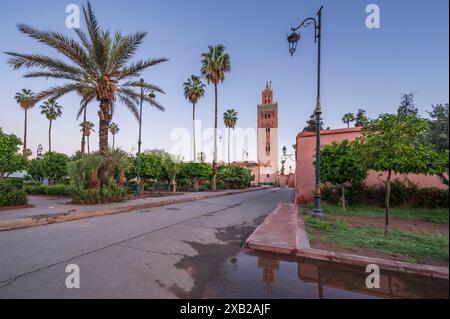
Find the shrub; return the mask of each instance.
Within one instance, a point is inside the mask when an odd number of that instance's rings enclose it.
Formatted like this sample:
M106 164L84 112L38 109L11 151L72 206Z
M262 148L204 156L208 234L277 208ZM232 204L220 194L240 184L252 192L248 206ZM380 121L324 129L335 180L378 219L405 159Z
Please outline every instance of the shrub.
M61 153L51 152L47 152L43 157L40 162L40 168L43 175L49 178L49 184L53 184L54 179L59 179L63 177L67 176L67 166L69 159L67 155Z
M98 190L96 189L74 188L72 194L73 202L79 204L98 204L105 203L118 202L124 200L127 196L127 189L122 187L117 186L114 182L110 182L109 185L105 185L102 189Z
M30 195L39 195L60 196L71 196L72 192L72 187L67 185L59 184L58 185L46 186L47 185L29 186L25 186L24 189L25 192Z
M250 170L236 165L228 165L226 166L220 166L218 170L218 182L222 183L226 189L235 189L244 188L249 186L254 177L251 174Z
M0 181L0 206L2 207L17 206L26 205L28 201L27 200L27 195L23 189L19 189L18 186L20 186L18 182L11 179L5 179L1 178Z
M435 208L445 208L449 207L448 201L449 191L437 188L420 188L415 184L408 180L404 181L395 180L391 185L391 202L393 207ZM361 185L359 186L346 186L346 197L347 201L350 206L365 206L363 205L383 207L385 198L385 186L367 186ZM323 199L332 204L338 204L340 201L340 189L329 185L323 185L321 194Z

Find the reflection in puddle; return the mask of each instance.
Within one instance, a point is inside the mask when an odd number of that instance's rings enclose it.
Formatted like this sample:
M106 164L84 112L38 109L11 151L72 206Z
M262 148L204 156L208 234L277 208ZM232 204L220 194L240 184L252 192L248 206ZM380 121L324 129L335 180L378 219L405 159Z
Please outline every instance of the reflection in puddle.
M300 258L248 251L244 251L235 257L225 262L219 269L211 281L207 284L203 293L203 298L290 298L294 299L341 298L449 298L449 281L445 280L380 270L380 288L370 289L366 287L365 282L368 275L362 267L349 266Z

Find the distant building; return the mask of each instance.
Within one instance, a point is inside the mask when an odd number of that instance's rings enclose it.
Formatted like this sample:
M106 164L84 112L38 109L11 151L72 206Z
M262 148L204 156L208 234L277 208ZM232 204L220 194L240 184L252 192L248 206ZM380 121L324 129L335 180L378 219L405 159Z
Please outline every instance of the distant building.
M265 89L262 92L262 103L257 105L257 159L259 167L259 183L268 183L277 184L277 178L279 173L278 168L278 103L273 101L273 91L271 87L271 83L267 81Z

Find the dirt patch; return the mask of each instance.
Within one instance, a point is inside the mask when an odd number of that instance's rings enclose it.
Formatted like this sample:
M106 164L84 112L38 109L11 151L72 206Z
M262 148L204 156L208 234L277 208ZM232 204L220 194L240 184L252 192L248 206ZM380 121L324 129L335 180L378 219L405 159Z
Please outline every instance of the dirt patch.
M422 234L441 234L449 236L449 225L445 224L435 223L426 221L414 220L395 218L391 217L389 220L390 228ZM347 221L354 227L371 227L384 228L384 217L373 217L351 216L338 216Z
M172 292L179 298L188 299L194 299L201 298L203 290L206 284L213 276L218 266L228 259L236 255L241 249L247 237L255 230L253 226L239 225L220 229L216 234L216 238L225 244L203 244L196 242L185 242L197 251L197 255L193 256L186 256L174 266L176 267L185 270L191 275L194 281L194 286L190 291L186 291L175 284L167 289Z

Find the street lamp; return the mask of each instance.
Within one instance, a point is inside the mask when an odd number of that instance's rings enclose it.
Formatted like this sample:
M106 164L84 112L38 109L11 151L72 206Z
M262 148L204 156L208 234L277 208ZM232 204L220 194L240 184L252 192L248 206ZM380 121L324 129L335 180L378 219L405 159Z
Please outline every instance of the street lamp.
M150 90L144 87L144 80L140 79L141 88L140 97L140 102L139 123L139 135L138 142L137 169L137 182L136 195L140 195L142 190L141 189L141 175L140 177L141 169L141 158L140 160L141 150L142 141L141 137L142 119L142 109L145 91L145 90L149 90L149 95L148 95L150 99L155 99L155 97L154 90Z
M321 25L322 11L323 7L321 7L317 13L317 18L307 18L302 21L299 26L291 29L292 33L287 38L289 45L289 51L292 57L295 52L297 47L297 44L301 37L300 32L296 32L302 27L314 26L315 35L314 38L314 42L317 43L318 50L317 57L318 61L317 68L317 93L316 106L314 114L316 119L316 165L315 170L316 176L314 196L314 207L312 211L313 216L323 216L323 212L320 203L321 196L320 191L320 146L321 148L320 139L320 123L322 111L321 112L320 91L321 59Z

